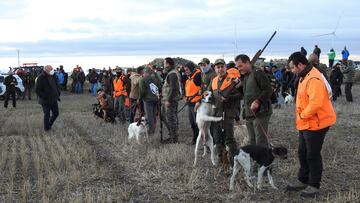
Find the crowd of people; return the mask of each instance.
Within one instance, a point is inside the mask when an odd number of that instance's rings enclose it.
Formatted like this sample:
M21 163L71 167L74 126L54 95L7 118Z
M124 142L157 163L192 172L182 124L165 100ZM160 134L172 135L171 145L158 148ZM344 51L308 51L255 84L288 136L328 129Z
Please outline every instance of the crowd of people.
M211 91L214 101L214 115L222 118L222 122L212 122L211 127L211 132L214 137L217 156L222 157L224 149L228 151L230 157L234 157L238 151L237 144L234 138L234 124L239 122L242 117L248 130L249 144L253 145L270 146L270 141L268 135L268 128L274 108L280 108L281 100L290 94L296 98L296 126L299 131L299 156L300 166L298 180L292 184L288 185L289 190L303 189L304 195L310 195L318 193L320 185L322 169L321 148L326 133L331 125L335 123L336 118L330 96L334 102L341 94L341 84L345 82L345 92L347 101L352 101L351 88L354 75L354 69L351 61L345 60L335 64L328 79L326 70L322 69L319 63L321 49L316 45L314 51L307 60L306 50L302 47L300 52L296 52L291 55L285 67L279 67L271 61L256 67L247 55L238 55L234 60L227 63L222 59L218 59L211 63L209 59L203 58L197 65L190 61L185 64L176 66L174 59L168 57L164 59L163 68L150 64L133 69L124 70L119 67L100 70L90 69L87 76L80 66L76 66L70 76L72 80L70 91L77 94L84 92L84 84L87 80L90 85L89 92L98 99L97 113L107 121L113 121L118 120L121 124L132 123L144 115L149 123L146 131L150 136L154 134L157 128L158 122L162 122L167 129L168 137L162 143L178 143L179 135L179 121L178 114L183 108L179 109L178 102L184 98L188 111L188 118L192 131L192 144L195 144L199 131L196 121L196 110L201 104L203 95ZM31 96L31 88L35 83L35 89L44 113L44 130L49 132L59 113L58 104L61 90L66 90L68 76L61 65L56 71L49 64L36 79L24 76L24 84L28 84L29 100ZM7 91L12 92L16 84L11 71L5 81ZM4 104L7 108L8 93ZM230 159L231 165L234 161ZM14 108L16 104L14 99Z

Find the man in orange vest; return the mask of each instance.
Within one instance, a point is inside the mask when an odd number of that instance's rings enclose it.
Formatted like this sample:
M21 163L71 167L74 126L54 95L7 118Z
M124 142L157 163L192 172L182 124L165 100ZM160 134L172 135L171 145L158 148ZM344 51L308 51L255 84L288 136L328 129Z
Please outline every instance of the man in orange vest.
M328 89L325 78L315 67L311 66L305 56L298 52L294 52L289 58L289 68L299 77L299 81L296 98L296 127L299 131L298 140L299 138L298 152L300 167L298 174L298 179L294 182L289 183L286 189L292 191L304 189L301 192L301 196L308 197L312 197L319 193L320 183L322 174L323 166L322 162L321 151L325 136L330 126L336 122L336 115L330 100L331 94L331 88Z
M223 120L219 122L213 123L214 137L214 141L216 145L216 152L221 159L226 146L229 150L230 160L231 165L233 165L233 158L236 154L237 150L237 146L236 142L234 138L234 120L238 112L235 112L239 109L240 101L242 95L240 89L240 83L238 79L231 78L227 72L225 60L221 59L217 59L214 64L217 75L215 78L213 78L209 86L209 90L213 93L215 101L215 116L223 117ZM233 83L238 83L235 87L233 87ZM226 95L225 93L230 91L230 93Z
M185 83L185 91L186 101L188 104L188 115L190 123L193 133L193 138L192 142L193 146L196 142L196 141L199 131L198 127L196 123L196 113L194 110L195 104L201 99L201 95L199 94L201 89L202 80L201 79L201 71L198 69L196 69L195 64L191 62L188 62L184 67L185 74L186 74L188 78Z
M114 100L114 109L121 123L125 123L126 119L125 114L125 98L127 97L126 86L127 85L126 82L125 77L122 73L122 69L120 68L116 68L115 71L116 72L116 76L113 81L114 90L113 94Z

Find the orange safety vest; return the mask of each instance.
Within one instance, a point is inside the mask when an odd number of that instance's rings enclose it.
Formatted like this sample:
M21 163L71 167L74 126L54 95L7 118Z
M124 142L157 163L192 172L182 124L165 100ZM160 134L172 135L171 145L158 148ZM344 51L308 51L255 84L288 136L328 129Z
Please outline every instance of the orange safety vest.
M195 96L199 91L201 88L201 86L197 86L193 81L195 77L197 74L201 74L201 72L198 68L192 75L189 79L186 80L185 89L185 95L188 99L189 98L193 97L190 102L193 103L195 103L201 99L201 95Z
M220 91L222 91L228 87L232 84L232 77L228 76L230 75L228 73L225 79L224 79L222 84L220 88ZM219 76L216 76L212 81L212 90L217 90L218 88L218 86Z
M120 76L120 78L116 78L113 80L114 92L114 97L118 97L122 95L127 96L126 88L126 84L125 86L123 80L125 79L124 76Z
M332 125L336 122L336 115L333 108L332 104L329 98L328 92L321 74L317 69L313 67L311 71L307 74L303 80L300 80L297 91L296 100L296 128L299 130L318 130L323 129Z
M235 68L231 68L227 70L228 76L232 78L240 78L241 75L240 74L239 70Z

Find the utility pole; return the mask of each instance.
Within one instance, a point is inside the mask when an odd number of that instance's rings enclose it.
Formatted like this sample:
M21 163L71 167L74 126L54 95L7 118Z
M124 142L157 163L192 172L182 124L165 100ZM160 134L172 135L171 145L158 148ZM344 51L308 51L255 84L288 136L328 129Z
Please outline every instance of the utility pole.
M18 67L20 67L20 51L21 50L17 49L18 61Z

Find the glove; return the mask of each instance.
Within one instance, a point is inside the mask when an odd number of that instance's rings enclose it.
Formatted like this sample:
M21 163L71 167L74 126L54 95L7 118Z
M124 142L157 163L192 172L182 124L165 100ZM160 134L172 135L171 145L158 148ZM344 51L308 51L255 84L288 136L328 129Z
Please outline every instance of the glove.
M61 102L61 100L62 99L58 98L58 101Z

